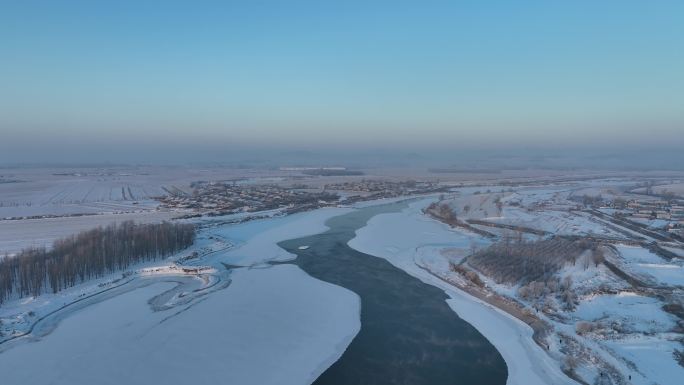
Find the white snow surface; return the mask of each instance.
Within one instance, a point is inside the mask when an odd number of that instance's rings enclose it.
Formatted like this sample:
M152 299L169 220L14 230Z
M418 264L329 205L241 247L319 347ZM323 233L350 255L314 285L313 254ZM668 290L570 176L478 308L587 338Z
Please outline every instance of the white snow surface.
M680 366L673 360L672 352L676 349L681 351L681 343L674 338L670 341L659 337L650 337L641 335L637 337L613 341L606 341L605 344L622 356L633 362L638 364L639 369L647 380L645 383L670 384L680 384L684 372Z
M340 356L360 328L359 314L360 299L350 291L312 278L295 266L281 265L265 269L237 269L232 275L233 283L228 289L217 292L188 310L174 315L178 310L153 313L145 302L173 285L167 284L154 284L89 307L64 320L55 331L39 343L22 344L3 353L0 366L4 384L66 384L188 384L193 383L272 384L309 384ZM40 369L36 371L35 362L40 362Z
M684 262L680 259L676 258L671 261L667 261L655 254L645 248L625 245L617 245L622 261L627 267L631 271L642 277L645 277L667 285L677 285L684 286Z
M57 239L65 237L100 226L105 226L116 223L132 220L139 223L156 223L171 219L179 214L166 211L141 211L133 213L123 213L115 214L111 213L81 216L72 216L51 218L10 220L0 220L0 254L15 254L28 247L43 247L50 248L53 242Z
M338 359L360 329L360 298L351 291L313 278L294 265L266 265L267 261L289 259L290 255L275 245L279 241L326 231L325 220L348 211L343 209L324 209L285 217L226 226L208 230L238 242L235 249L213 253L207 262L254 266L232 269L230 286L207 295L186 306L153 312L148 303L151 298L174 286L168 283L154 283L74 312L59 323L54 331L34 343L19 344L0 353L0 371L3 385L28 385L151 384L227 383L234 384L309 384ZM36 361L41 363L40 370L36 370Z
M283 217L251 221L236 225L212 229L213 233L228 239L239 246L217 256L221 261L232 265L249 266L270 261L287 261L295 258L296 256L279 247L277 243L286 240L324 232L329 228L324 223L330 218L352 211L350 208L325 208L313 211L295 214Z
M662 303L655 298L647 297L628 292L624 292L617 295L599 295L582 301L572 314L582 320L612 322L617 321L630 330L647 333L654 333L676 327L676 318L662 310Z
M522 322L440 280L417 266L416 263L433 265L434 254L427 252L437 245L456 248L467 248L471 242L482 242L479 237L454 230L421 214L421 210L431 203L434 199L425 199L411 203L409 207L398 213L381 214L372 218L365 227L357 230L356 235L349 243L350 247L362 252L386 259L392 264L427 283L443 289L450 298L447 302L458 315L473 326L489 340L501 354L508 367L507 385L576 384L563 373L558 366L532 339L532 329Z

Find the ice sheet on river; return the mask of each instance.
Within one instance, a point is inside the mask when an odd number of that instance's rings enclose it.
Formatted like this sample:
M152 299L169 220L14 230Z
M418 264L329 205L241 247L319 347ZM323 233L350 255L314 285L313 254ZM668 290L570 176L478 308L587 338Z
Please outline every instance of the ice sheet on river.
M202 298L189 307L179 307L154 313L147 301L174 285L167 283L155 283L88 307L72 314L62 321L53 332L37 342L20 344L0 354L0 371L3 385L20 385L173 384L309 384L338 359L360 329L360 298L349 290L314 279L294 265L261 265L256 268L237 268L232 270L230 286ZM264 221L256 221L209 230L236 241L239 246L228 253L217 253L206 262L251 265L267 261L289 259L290 255L275 244L279 241L326 231L325 220L349 210L327 209Z
M324 223L330 218L352 211L352 209L340 208L326 208L318 210L270 219L247 222L238 225L212 229L212 232L229 239L239 246L217 256L220 261L233 265L242 266L249 266L270 261L287 261L295 258L296 256L279 247L277 243L285 240L297 238L324 232L329 228Z

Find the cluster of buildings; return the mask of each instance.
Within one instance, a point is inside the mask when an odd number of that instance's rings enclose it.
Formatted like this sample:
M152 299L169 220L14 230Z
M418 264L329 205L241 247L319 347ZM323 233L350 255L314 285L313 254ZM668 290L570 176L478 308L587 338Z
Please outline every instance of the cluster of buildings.
M439 192L443 192L446 188L433 182L370 180L359 180L325 185L323 189L312 189L305 185L295 185L287 187L273 184L253 184L237 183L237 181L195 182L191 185L194 191L190 194L177 191L167 191L169 195L158 198L162 208L191 211L208 215L224 215L242 212L253 212L277 209L283 209L287 212L296 212L340 204L348 204L369 200ZM341 201L340 195L345 195Z
M684 223L684 202L677 200L643 200L635 200L627 203L627 209L631 211L631 216L635 218L652 219L659 219Z
M677 236L684 237L684 201L680 200L633 200L626 204L627 211L632 218L650 221L653 220L659 220L660 224L657 226Z
M249 185L219 182L201 182L193 185L194 189L192 194L173 194L159 199L162 207L174 209L188 209L222 215L240 212L251 212L283 208L298 209L309 209L334 204L339 200L339 196L325 191L314 192L288 188L275 185Z
M340 191L361 193L365 195L370 195L382 197L393 197L407 195L435 192L446 190L435 182L401 181L395 181L368 179L361 180L351 181L339 183L326 184L323 188L327 191Z

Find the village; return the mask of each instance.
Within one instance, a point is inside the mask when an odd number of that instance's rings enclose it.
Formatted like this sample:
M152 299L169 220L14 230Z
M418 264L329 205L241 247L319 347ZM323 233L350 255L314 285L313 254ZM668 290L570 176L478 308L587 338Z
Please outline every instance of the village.
M363 201L434 193L446 191L449 187L441 186L437 182L393 181L378 179L364 179L314 186L301 183L289 183L285 181L281 183L247 183L242 180L216 181L199 181L191 184L192 192L188 193L178 189L167 191L167 195L155 198L160 202L160 209L191 212L211 216L231 214L242 212L253 212L280 209L290 213L337 205L347 205Z
M254 185L250 184L240 184L234 181L228 182L198 182L193 184L193 190L191 194L183 193L170 194L159 198L161 208L180 210L190 210L194 212L204 213L211 216L231 214L241 212L253 212L287 208L289 212L300 211L333 205L340 199L338 195L324 191L312 191L296 188L289 188L271 184Z
M631 222L637 226L644 226L653 230L665 231L677 237L684 237L684 199L673 197L646 196L628 199L618 197L611 200L590 200L584 199L585 206L590 206L595 208L599 212L610 215L621 220Z

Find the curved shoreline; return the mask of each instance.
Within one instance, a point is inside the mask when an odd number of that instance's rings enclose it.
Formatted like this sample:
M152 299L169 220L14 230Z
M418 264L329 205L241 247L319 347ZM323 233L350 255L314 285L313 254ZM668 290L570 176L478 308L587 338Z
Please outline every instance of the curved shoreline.
M562 372L557 362L547 355L533 340L533 330L526 324L502 310L483 302L434 276L420 267L415 261L416 251L422 245L445 242L453 244L463 243L462 247L467 248L471 240L469 235L461 234L452 230L442 223L420 216L420 206L429 203L425 200L412 203L400 212L383 214L371 218L365 226L356 231L355 237L348 242L350 247L361 252L383 258L398 268L428 284L440 288L451 298L447 301L455 312L479 331L494 345L504 358L509 369L508 385L517 385L578 384ZM401 228L402 232L391 228L393 224Z
M405 206L405 203L367 208L332 218L326 223L331 229L322 234L281 242L280 246L299 257L292 262L314 277L356 292L362 300L361 330L338 361L328 368L314 383L318 385L329 384L387 384L394 383L431 384L451 384L456 380L481 384L505 384L507 376L506 364L497 350L474 328L461 318L449 307L447 294L432 285L428 285L382 259L353 250L347 244L356 229L363 227L369 219L380 213L395 211ZM301 245L309 246L302 250Z
M159 283L176 283L174 287L159 293L149 300L150 307L155 311L166 310L189 303L204 295L208 294L207 290L225 288L231 281L222 272L211 276L217 278L206 285L196 285L198 279L201 279L200 275L191 275L180 273L171 275L155 276L144 276L136 275L132 277L120 278L125 281L76 299L44 314L37 318L24 333L10 337L0 342L0 354L25 341L33 341L47 336L66 318L84 309L124 294ZM175 293L185 293L189 292L184 301L172 304L168 303L173 299ZM167 298L165 302L158 299Z
M290 259L288 253L277 247L276 242L292 237L318 233L326 230L325 220L348 210L329 209L277 219L275 227L267 220L255 224L232 226L227 230L239 246L231 250L212 253L188 262L212 265L211 276L230 271L230 289L223 290L215 278L196 280L192 287L180 288L177 284L179 271L153 267L146 273L160 276L149 275L129 281L105 295L100 292L79 303L89 306L70 306L45 318L55 327L33 344L23 343L34 340L37 330L0 355L0 371L7 382L34 385L48 383L73 385L93 383L96 377L108 383L144 384L154 382L173 384L222 382L267 385L298 385L311 382L331 364L337 360L360 329L358 296L346 289L312 278L294 265L271 266L262 259ZM62 295L56 299L50 296L45 299L53 306L67 298ZM170 286L151 286L164 280L175 282ZM40 371L33 370L36 360L45 363ZM148 287L133 291L139 285ZM172 311L166 304L176 305ZM80 293L71 293L71 300ZM194 297L190 304L185 299ZM203 295L207 289L212 295ZM201 286L205 291L196 291Z
M514 325L516 321L509 318L507 314L501 314L500 310L494 309L463 293L452 287L446 287L444 283L437 282L408 269L385 257L378 255L367 253L369 257L377 257L386 259L398 268L430 285L438 288L448 295L446 302L453 312L457 314L466 322L476 328L496 349L502 356L508 367L507 384L559 383L565 383L553 375L554 367L548 367L548 363L544 363L541 373L534 374L546 382L530 381L529 371L538 371L536 366L521 364L521 351L525 357L539 357L526 345L527 340L532 341L531 336L527 336L524 328L519 325ZM173 281L183 274L179 275L165 275L160 279L148 277L136 277L115 287L111 287L72 302L61 308L44 315L32 325L31 332L21 336L15 336L14 340L30 339L36 335L31 333L37 324L57 315L58 319L47 327L54 328L64 318L89 306L120 295L155 283ZM219 254L233 255L240 262L245 261L256 262L251 253L255 255L266 249L260 248L251 248L247 255L240 252L241 246L227 253L223 250L214 251L191 262L193 264L206 262L210 260L214 261ZM501 319L495 320L500 325L505 324L520 333L515 341L502 341L501 329L492 326L491 321L498 317ZM287 258L282 257L289 252L293 254L310 253L311 249L300 249L296 248L292 250L282 250L273 256L285 263ZM318 364L322 374L338 361L339 355ZM339 343L340 355L354 340L355 333L346 340ZM169 298L174 296L169 293L173 291L183 291L177 286L157 294L155 298L165 296ZM265 246L270 251L272 247L279 247L278 239L270 239L266 236L265 240L270 244ZM308 237L316 237L324 233L326 228L330 230L326 223L323 228L311 229L311 233L318 234ZM98 299L83 306L72 307L87 300L92 300L94 296ZM362 224L349 241L351 247L352 241L364 227ZM476 307L481 313L480 318L470 316ZM217 281L199 290L215 288L220 282ZM383 205L387 205L387 201L380 201L370 207L376 207ZM328 217L328 221L344 215L343 211L342 213ZM298 242L300 238L293 238L280 243ZM472 305L467 312L458 312L468 305ZM122 290L116 290L129 284L134 281L135 285L126 287ZM0 352L10 348L10 345L3 348L0 344ZM67 314L63 314L64 308L70 307ZM368 220L382 214L372 214ZM351 212L358 212L369 207L365 207ZM254 243L251 239L244 243ZM318 378L317 374L312 380ZM41 338L47 334L41 334ZM295 259L294 264L298 264ZM482 320L483 316L486 320Z

